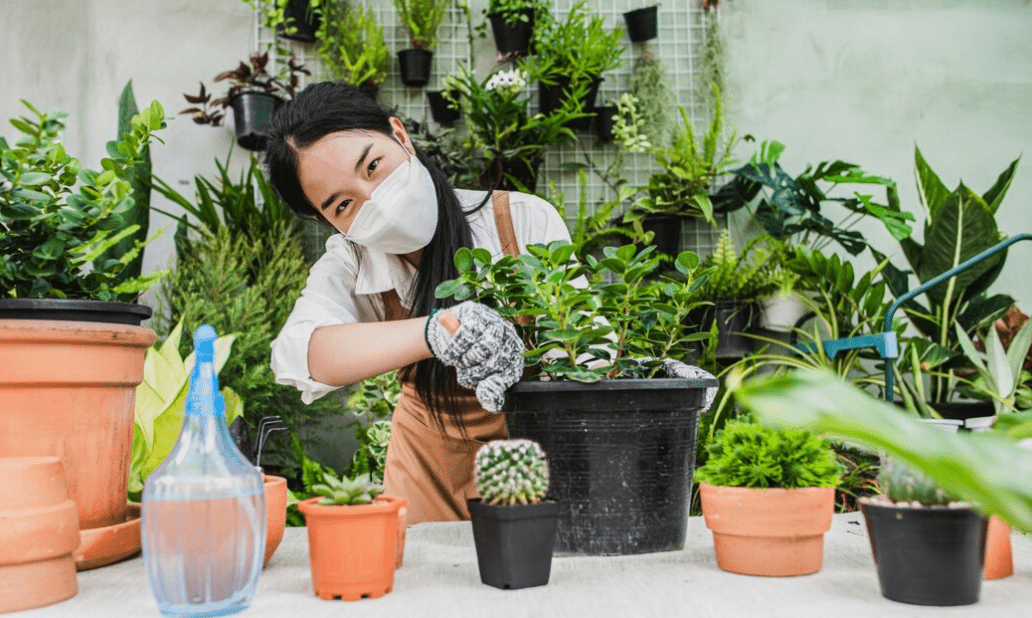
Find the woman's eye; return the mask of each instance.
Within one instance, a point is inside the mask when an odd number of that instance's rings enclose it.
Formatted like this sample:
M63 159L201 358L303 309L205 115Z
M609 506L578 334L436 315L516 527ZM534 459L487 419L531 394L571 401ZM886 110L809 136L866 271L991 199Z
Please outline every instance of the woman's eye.
M335 215L340 215L350 204L352 200L348 199L341 202L337 207L335 211Z
M378 167L378 164L380 160L380 158L376 158L371 161L370 162L368 168L368 173L371 175L374 170Z

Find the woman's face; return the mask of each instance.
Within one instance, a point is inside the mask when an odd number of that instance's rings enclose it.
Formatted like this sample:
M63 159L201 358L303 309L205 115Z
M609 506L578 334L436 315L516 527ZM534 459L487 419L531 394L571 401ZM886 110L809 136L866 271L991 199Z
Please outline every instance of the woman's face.
M414 149L402 124L397 118L391 118L394 137L376 131L352 130L328 134L298 152L299 180L306 196L326 221L345 234L364 203L381 182L390 175L398 165L409 159Z

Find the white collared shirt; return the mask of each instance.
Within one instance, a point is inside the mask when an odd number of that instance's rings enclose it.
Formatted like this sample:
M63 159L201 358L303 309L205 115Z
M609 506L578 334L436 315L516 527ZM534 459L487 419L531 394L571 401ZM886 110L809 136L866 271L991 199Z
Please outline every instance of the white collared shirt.
M278 383L294 386L300 390L302 401L307 404L340 387L324 384L311 378L307 360L309 343L313 330L324 326L360 322L378 322L386 319L381 293L395 289L404 308L411 307L410 290L416 269L402 258L350 243L337 233L326 241L326 253L312 266L304 289L282 329L272 344L271 366ZM554 206L537 196L510 191L509 198L512 224L520 253L525 253L527 244L548 243L557 240L570 240L569 232L563 219ZM503 252L495 222L492 200L488 200L484 207L469 217L474 246L488 249L495 260L503 256ZM457 189L456 193L464 209L471 210L485 198L486 192Z

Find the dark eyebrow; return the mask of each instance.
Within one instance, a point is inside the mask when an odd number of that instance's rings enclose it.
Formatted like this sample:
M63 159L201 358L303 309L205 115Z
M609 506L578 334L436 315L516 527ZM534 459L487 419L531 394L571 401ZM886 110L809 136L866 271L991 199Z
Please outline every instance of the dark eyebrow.
M373 145L372 143L369 143L362 152L354 168L355 172L358 173L361 166L368 155ZM324 210L340 198L341 192L335 192L326 199L320 206L320 210Z

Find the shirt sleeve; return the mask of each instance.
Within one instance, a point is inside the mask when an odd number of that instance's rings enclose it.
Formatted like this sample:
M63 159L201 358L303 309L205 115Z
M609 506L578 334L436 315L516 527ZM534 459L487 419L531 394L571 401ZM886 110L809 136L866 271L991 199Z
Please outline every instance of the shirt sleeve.
M306 405L340 387L322 383L311 378L308 363L308 349L313 330L330 325L358 322L360 313L357 299L354 292L357 278L357 256L352 248L331 238L327 245L327 251L311 268L305 287L280 332L271 344L271 366L277 383L294 386L301 391L301 399Z

